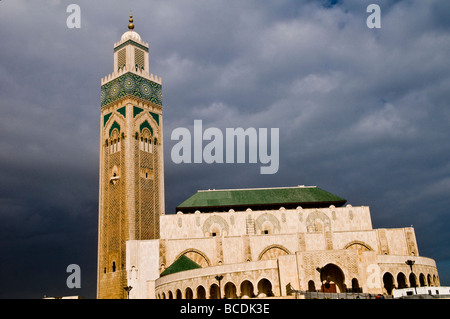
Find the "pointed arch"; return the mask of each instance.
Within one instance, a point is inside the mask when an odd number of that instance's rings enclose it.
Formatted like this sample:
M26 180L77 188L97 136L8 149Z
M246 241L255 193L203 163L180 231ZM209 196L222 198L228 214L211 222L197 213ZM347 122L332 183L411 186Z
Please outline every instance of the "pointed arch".
M324 213L320 211L316 211L309 213L307 218L306 221L307 232L315 232L330 231L331 229L331 222L329 217Z
M140 134L143 130L145 128L149 129L153 138L160 140L159 135L159 128L158 130L159 125L156 121L154 116L150 115L152 113L147 110L143 110L136 114L135 113L135 118L134 131L139 133Z
M213 216L208 217L203 224L202 229L203 233L207 236L211 236L213 234L221 236L222 235L227 235L229 232L229 226L227 221L222 217L217 215L213 215Z
M193 248L189 248L180 253L175 259L176 260L183 255L184 255L202 267L207 267L211 266L211 263L209 259L206 255L206 254L199 250Z
M351 242L350 242L345 245L344 249L355 249L361 251L373 251L373 250L370 245L367 244L361 241L356 240Z
M256 230L260 233L264 233L268 234L277 233L279 232L281 228L279 220L273 215L268 213L265 213L256 218L255 222L255 226Z
M290 255L291 253L286 247L279 245L271 245L263 249L259 255L258 260L264 260L275 259L279 256L286 255Z
M150 135L154 136L153 135L153 128L152 128L147 120L146 120L140 125L139 132L141 132L142 133L145 128L146 130L146 128L150 131Z
M111 135L111 134L114 129L117 129L119 133L123 131L122 129L125 125L124 118L116 112L113 112L112 114L107 120L104 126L104 137L108 139Z

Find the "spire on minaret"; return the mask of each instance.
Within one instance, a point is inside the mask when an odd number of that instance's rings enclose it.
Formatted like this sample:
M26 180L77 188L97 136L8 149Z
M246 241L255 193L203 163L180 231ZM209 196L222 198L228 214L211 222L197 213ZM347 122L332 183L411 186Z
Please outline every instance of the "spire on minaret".
M134 27L133 20L133 18L131 10L130 9L130 14L129 23L128 27L130 31L133 31Z

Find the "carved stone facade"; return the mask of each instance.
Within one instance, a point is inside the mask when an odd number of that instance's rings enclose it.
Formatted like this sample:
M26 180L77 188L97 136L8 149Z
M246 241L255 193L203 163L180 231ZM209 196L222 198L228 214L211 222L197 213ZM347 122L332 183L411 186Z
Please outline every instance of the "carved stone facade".
M352 291L391 294L393 289L408 286L439 286L439 277L434 259L419 256L413 228L372 229L369 207L347 207L337 207L305 209L287 209L254 211L250 210L219 213L174 214L161 216L161 239L152 241L128 241L127 248L128 285L133 287L129 298L217 298L288 297L288 285L294 289L303 291L333 289L338 292ZM183 271L159 277L161 273L181 256L185 255L202 267ZM150 270L153 276L134 279L129 275L132 268ZM412 273L405 263L408 259L415 261ZM254 221L254 230L248 232L250 219ZM215 276L223 276L220 285ZM155 245L161 249L152 250Z

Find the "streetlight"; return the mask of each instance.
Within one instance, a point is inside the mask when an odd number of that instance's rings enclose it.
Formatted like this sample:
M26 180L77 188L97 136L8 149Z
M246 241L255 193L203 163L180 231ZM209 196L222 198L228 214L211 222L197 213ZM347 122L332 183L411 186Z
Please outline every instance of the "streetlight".
M124 289L127 293L127 299L129 299L129 294L131 290L133 287L129 286L125 286L127 287L124 287Z
M415 261L413 260L407 260L405 263L409 266L412 274L413 274L412 266L414 265ZM417 294L417 284L416 279L414 285L416 296Z
M223 280L223 275L219 275L215 276L215 279L218 280L219 284L219 299L221 299L221 283L220 285L222 278Z

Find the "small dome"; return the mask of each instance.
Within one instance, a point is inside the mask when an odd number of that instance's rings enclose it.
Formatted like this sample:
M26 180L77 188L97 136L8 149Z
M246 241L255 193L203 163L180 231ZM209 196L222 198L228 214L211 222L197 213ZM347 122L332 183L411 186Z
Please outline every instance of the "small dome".
M121 39L122 43L124 41L130 40L141 41L141 37L140 36L137 32L133 31L135 26L134 27L133 21L133 17L131 11L130 12L129 24L128 27L129 31L125 32L122 36Z
M140 36L137 32L130 30L122 34L121 41L132 40L137 41L141 41L141 37Z

